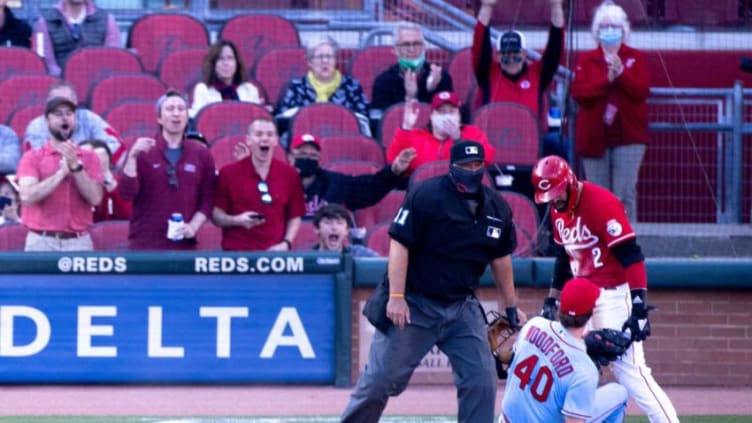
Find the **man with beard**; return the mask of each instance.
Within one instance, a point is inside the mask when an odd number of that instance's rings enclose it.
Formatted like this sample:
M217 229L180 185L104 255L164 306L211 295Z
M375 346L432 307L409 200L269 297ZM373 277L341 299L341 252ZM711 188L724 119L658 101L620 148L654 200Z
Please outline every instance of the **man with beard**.
M22 157L18 167L20 198L24 208L24 223L29 230L25 245L25 251L93 251L92 240L86 229L93 223L92 207L98 205L102 198L102 174L98 159L93 152L80 149L71 140L71 135L75 126L75 115L76 105L67 98L57 97L47 101L45 113L51 137L46 145L40 149L27 151Z
M122 199L134 202L129 231L129 245L131 250L196 250L196 235L211 213L216 175L214 162L208 149L198 142L186 139L184 134L188 121L188 101L180 92L169 90L157 100L156 109L160 130L154 138L140 136L131 148L124 167L119 187ZM168 222L174 214L180 214L184 220L168 238Z
M247 146L251 155L222 168L219 175L213 211L214 222L222 228L222 250L246 250L289 251L300 227L301 219L305 212L304 198L302 186L294 168L283 161L273 158L274 149L277 148L279 139L274 122L267 118L258 118L249 125L247 137Z
M391 165L387 165L374 175L368 174L353 176L327 170L320 168L321 154L321 144L318 138L310 134L295 136L291 144L290 162L297 169L304 188L306 204L306 217L312 217L319 208L327 204L341 204L351 211L375 205L393 189L405 187L407 180L403 175L415 156L415 149L407 148L399 152L393 160Z
M352 217L349 211L339 204L328 204L318 209L313 218L314 229L318 237L319 241L313 249L320 252L333 252L345 254L350 254L355 257L378 257L379 253L363 245L355 244L346 244L349 235L349 231L352 227Z

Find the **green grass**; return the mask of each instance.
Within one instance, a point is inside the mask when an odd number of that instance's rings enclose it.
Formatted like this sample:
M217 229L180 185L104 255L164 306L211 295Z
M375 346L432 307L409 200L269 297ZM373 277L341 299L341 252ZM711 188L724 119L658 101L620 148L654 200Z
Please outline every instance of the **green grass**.
M334 417L103 417L53 416L38 417L34 416L9 416L0 418L0 422L5 423L334 423L338 422L338 418ZM752 423L752 416L681 416L682 423ZM447 416L423 417L414 417L385 417L380 422L387 423L451 423L456 421ZM627 416L625 423L647 423L648 421L646 417Z

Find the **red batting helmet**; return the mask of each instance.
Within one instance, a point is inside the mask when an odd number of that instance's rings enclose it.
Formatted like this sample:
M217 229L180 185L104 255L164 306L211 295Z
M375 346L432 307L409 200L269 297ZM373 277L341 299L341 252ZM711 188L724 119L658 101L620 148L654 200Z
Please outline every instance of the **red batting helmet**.
M533 169L531 177L533 185L535 189L535 202L539 204L551 202L562 194L569 187L576 187L577 179L572 170L565 160L559 156L551 155L543 158L538 161Z

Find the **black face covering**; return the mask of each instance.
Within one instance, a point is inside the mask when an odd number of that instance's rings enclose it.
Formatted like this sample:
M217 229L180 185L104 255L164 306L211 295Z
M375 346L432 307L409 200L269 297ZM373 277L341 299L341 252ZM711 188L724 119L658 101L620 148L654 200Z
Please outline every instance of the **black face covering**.
M475 171L468 170L457 166L451 166L449 172L450 177L454 183L459 192L465 194L473 194L479 192L481 188L484 169L482 168Z
M294 166L298 171L301 177L308 177L314 175L318 171L319 167L319 161L315 159L307 158L296 158L294 162Z

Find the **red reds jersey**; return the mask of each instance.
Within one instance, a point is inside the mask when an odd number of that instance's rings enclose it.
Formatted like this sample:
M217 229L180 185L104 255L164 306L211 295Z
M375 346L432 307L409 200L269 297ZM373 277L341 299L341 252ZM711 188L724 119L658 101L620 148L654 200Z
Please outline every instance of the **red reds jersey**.
M559 212L552 207L551 214L555 242L564 247L570 259L570 266L573 276L586 278L603 287L614 287L626 282L624 267L612 253L613 247L636 236L627 218L623 204L610 191L588 182L583 182L583 191L579 202L573 211Z

